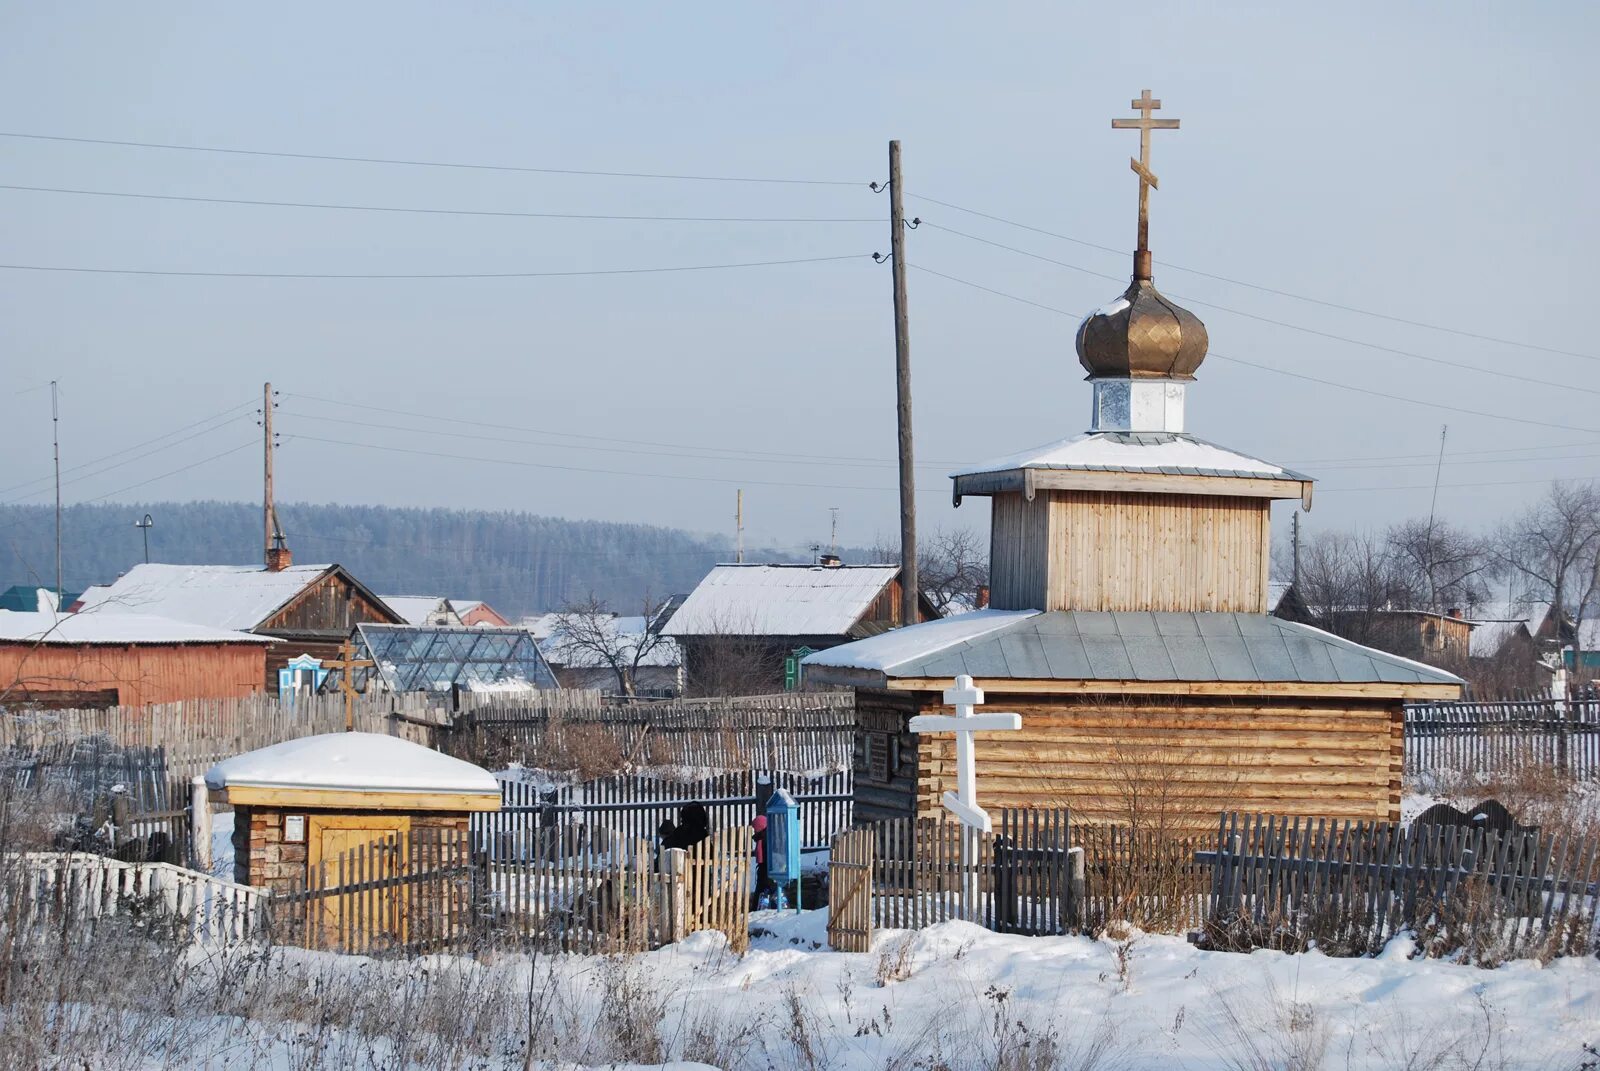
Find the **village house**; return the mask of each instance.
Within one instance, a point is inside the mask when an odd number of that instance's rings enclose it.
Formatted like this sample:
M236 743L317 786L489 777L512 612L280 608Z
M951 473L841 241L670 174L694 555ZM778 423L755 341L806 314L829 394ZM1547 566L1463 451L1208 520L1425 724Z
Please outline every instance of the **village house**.
M183 700L239 697L263 691L270 638L144 614L129 613L83 614L0 611L0 708L102 709L117 706L139 706Z
M274 548L263 565L136 565L112 584L90 588L79 601L79 612L103 617L121 613L151 614L223 630L240 631L283 641L270 648L264 672L264 685L273 692L288 693L305 688L304 675L337 656L358 623L402 624L402 617L338 564L294 565L286 548Z
M452 601L442 596L422 595L383 595L381 600L399 615L405 624L417 626L432 625L460 625L465 623Z
M1187 431L1187 390L1209 349L1202 321L1155 290L1145 224L1147 149L1141 171L1140 237L1129 289L1081 322L1075 348L1090 385L1089 431L953 473L955 503L981 496L991 501L991 609L905 628L812 654L803 661L808 685L851 685L858 690L855 817L862 820L940 813L943 791L955 788L953 733L910 733L913 715L950 712L941 695L964 673L987 693L987 710L1020 712L1022 730L976 734L977 776L983 803L997 807L1071 807L1075 820L1208 825L1225 809L1357 819L1399 819L1404 703L1458 698L1463 682L1450 673L1268 614L1271 502L1312 502L1311 477L1196 437ZM1144 118L1120 122L1150 130L1153 99L1135 101Z
M715 566L673 613L660 632L681 644L688 686L699 692L731 693L793 689L799 686L798 662L806 655L887 631L903 624L898 565L846 565L830 554L818 564L726 564ZM919 599L921 621L940 616L925 599Z
M631 695L654 697L673 697L682 693L684 682L683 655L678 642L658 634L653 619L642 615L576 615L580 619L573 623L573 615L557 612L530 617L526 623L563 688L598 690L613 694L629 694L622 677L631 678ZM576 634L563 624L577 624Z
M470 626L510 627L513 623L484 600L452 599L451 604L463 624Z

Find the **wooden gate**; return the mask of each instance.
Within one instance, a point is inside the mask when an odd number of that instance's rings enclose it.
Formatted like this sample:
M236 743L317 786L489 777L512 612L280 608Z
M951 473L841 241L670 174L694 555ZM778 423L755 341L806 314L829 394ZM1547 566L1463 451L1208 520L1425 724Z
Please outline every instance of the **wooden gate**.
M361 892L373 892L373 883L387 892L379 906L360 893L330 893L309 902L309 931L315 935L312 946L327 949L356 946L361 948L399 946L406 942L408 905L405 890L392 882L403 873L404 836L410 829L409 817L400 816L362 815L311 815L307 837L308 872L322 879L314 883L326 889L348 886L367 886Z
M872 933L872 890L874 855L874 836L870 830L856 830L840 834L833 842L829 866L829 900L828 939L830 947L844 952L867 952L870 948Z
M683 910L684 934L700 930L717 930L726 934L732 950L743 953L748 946L750 903L750 866L753 832L747 827L733 827L717 831L685 852Z

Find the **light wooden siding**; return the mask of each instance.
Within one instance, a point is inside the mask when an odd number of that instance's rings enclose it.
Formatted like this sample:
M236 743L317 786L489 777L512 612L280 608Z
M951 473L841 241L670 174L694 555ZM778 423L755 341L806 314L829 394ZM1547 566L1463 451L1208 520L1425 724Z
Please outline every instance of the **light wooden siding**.
M1121 701L1039 703L1038 697L989 696L989 709L1022 713L1023 730L979 735L977 745L979 800L984 807L1070 807L1076 819L1129 823L1135 806L1184 815L1182 825L1208 826L1220 811L1233 809L1318 817L1398 820L1402 763L1401 708L1396 704L1325 701L1302 705L1251 700L1162 707ZM937 814L943 791L955 789L954 746L948 733L919 736L917 813ZM927 706L924 712L942 712L949 708Z
M20 691L35 692L116 689L120 706L140 706L189 699L242 697L263 690L267 644L250 643L215 643L211 644L73 645L0 644L0 692L15 684Z
M1046 610L1231 611L1265 613L1270 536L1270 500L1212 496L1181 496L1102 492L1050 492L1048 496L1050 567Z
M1049 563L1052 557L1049 538L1049 515L1046 495L1039 495L1030 503L1019 493L997 494L992 501L991 542L991 583L990 606L997 609L1043 609L1048 592Z

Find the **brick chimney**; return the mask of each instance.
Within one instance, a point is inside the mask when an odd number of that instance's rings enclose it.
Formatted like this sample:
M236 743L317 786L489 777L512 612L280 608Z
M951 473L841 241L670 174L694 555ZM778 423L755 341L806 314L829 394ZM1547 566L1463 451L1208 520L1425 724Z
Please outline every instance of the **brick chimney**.
M836 554L829 553L821 555L819 564L826 568L838 568L842 566L842 558Z
M975 609L983 609L988 608L990 600L990 588L988 584L978 586L976 593L975 600Z
M288 547L280 543L271 547L266 550L265 563L268 572L281 572L292 564L292 553Z

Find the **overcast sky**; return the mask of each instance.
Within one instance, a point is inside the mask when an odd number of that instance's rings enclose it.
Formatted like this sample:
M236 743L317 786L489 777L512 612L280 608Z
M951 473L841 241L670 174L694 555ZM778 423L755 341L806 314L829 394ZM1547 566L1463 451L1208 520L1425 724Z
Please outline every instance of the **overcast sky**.
M1600 475L1600 367L1594 327L1599 16L1594 5L1259 5L847 4L842 5L9 3L0 30L0 129L8 133L548 169L807 179L840 185L687 181L292 159L0 137L0 183L121 193L498 212L824 219L757 223L546 219L213 204L0 189L6 265L288 274L563 272L843 257L829 262L691 272L546 278L380 280L217 278L0 270L0 500L48 501L49 456L49 380L60 379L67 501L260 497L253 407L265 378L281 389L280 499L493 508L731 531L736 487L743 486L751 540L790 547L828 536L828 507L839 506L841 541L862 544L895 529L891 273L866 257L886 247L886 141L903 140L909 211L932 223L910 234L908 263L1063 311L1057 313L913 270L910 303L922 524L987 524L983 501L950 511L947 469L1083 431L1090 401L1071 343L1078 316L1122 291L1134 241L1136 135L1109 127L1148 86L1183 129L1155 136L1152 233L1157 285L1203 316L1214 348L1189 394L1190 431L1319 477L1312 527L1378 526L1427 511L1441 424L1449 424L1440 511L1479 524L1542 493L1550 479ZM1586 356L1507 345L1279 296L1216 276L1394 317ZM1279 372L1492 414L1479 416L1338 389ZM940 206L924 196L1015 221L1072 241ZM1510 380L1372 348L1377 346L1511 375ZM1031 259L936 227L984 238L1086 270Z

